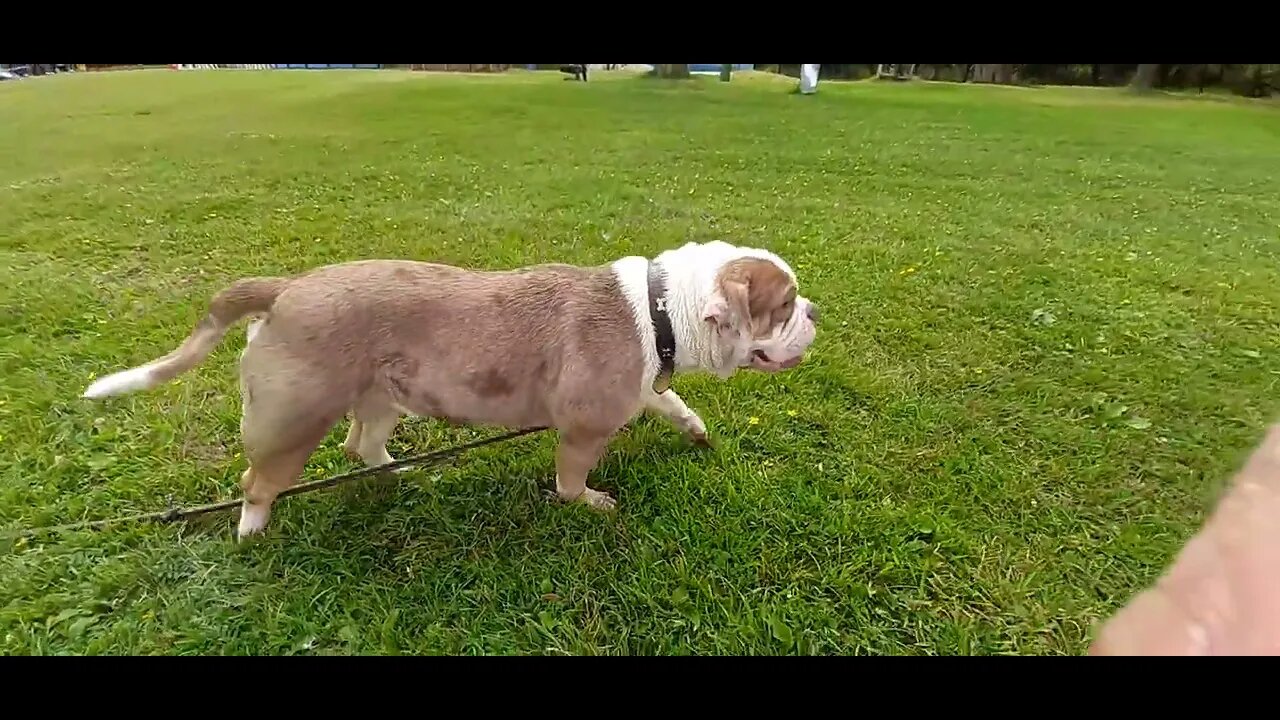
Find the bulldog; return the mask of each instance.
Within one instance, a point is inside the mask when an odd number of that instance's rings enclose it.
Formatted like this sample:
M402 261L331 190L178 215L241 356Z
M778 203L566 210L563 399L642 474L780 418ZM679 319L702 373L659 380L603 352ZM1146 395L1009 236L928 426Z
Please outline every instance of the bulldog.
M614 509L616 500L586 483L612 436L645 409L666 418L696 442L707 442L706 424L669 386L676 372L706 371L726 379L742 368L774 374L798 365L816 336L817 307L798 293L798 280L790 265L772 252L717 242L687 244L653 258L627 257L596 267L550 264L500 271L481 271L408 260L364 260L326 266L292 277L242 278L213 296L206 315L177 349L154 361L101 378L88 387L83 397L99 398L153 388L200 364L235 323L252 314L240 363L243 446L250 465L242 477L243 499L237 534L242 538L265 530L275 498L299 479L307 460L333 426L348 413L353 418L343 447L371 467L394 462L385 446L401 415L427 416L462 424L557 430L556 496L602 510Z

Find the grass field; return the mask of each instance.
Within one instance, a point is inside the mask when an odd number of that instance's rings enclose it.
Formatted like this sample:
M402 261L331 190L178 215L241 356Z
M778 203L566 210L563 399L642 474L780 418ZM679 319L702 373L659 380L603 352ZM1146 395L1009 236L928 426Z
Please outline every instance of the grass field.
M136 526L0 544L0 653L1082 653L1098 621L1156 575L1205 515L1223 483L1279 409L1280 110L1269 104L1128 96L1118 91L826 82L812 98L790 94L793 82L754 78L677 84L593 74L590 84L563 82L557 73L470 77L384 72L139 72L47 78L0 85L0 531L237 497L239 399L233 368L244 334L237 329L203 367L154 392L96 403L78 399L91 378L164 354L189 332L213 292L232 279L372 256L430 259L495 268L545 261L595 263L713 237L769 247L789 259L825 315L810 361L782 377L678 378L676 386L721 442L718 452L694 451L664 422L642 418L614 442L592 481L620 498L615 517L542 501L553 480L553 439L541 436L475 452L455 467L282 500L267 539L237 547L230 513L185 526ZM401 424L390 451L403 456L486 434L418 420ZM340 451L343 423L310 462L308 479L354 467Z

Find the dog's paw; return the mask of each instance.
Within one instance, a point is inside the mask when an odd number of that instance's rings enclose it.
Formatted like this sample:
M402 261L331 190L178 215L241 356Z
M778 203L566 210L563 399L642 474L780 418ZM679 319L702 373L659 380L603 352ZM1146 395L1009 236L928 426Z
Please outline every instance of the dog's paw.
M686 432L686 437L695 447L707 449L715 449L716 445L704 430L701 432Z
M237 540L242 542L252 537L263 533L267 525L270 515L270 506L258 504L250 504L246 502L242 504L240 517L237 532Z
M587 488L581 495L572 499L566 499L554 490L544 490L543 495L548 501L560 504L564 504L573 502L582 503L594 510L603 511L611 511L616 509L617 502L613 497L606 493Z
M578 499L579 502L583 502L593 509L600 511L612 511L616 509L617 502L613 497L606 493L587 488Z
M374 455L371 459L361 454L359 450L344 446L343 450L346 457L350 460L358 462L368 468L375 469L396 462L395 458L384 452L379 455ZM413 469L411 466L402 466L397 468L385 470L384 472L397 475L407 472Z
M696 414L688 416L678 423L680 428L687 439L696 446L706 448L710 448L714 447L709 438L708 432L704 422Z

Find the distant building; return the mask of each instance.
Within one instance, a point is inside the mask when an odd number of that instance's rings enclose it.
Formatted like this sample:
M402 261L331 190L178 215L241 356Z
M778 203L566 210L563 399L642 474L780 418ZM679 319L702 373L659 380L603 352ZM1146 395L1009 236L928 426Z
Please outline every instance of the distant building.
M277 64L272 66L277 69L379 69L385 66L381 64Z
M507 64L434 64L430 65L422 64L409 65L411 70L446 72L504 72L513 66Z

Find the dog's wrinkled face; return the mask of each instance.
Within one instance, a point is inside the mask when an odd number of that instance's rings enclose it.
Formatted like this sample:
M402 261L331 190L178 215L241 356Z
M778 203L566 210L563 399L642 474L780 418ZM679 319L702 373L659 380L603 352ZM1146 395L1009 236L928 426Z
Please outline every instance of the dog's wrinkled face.
M769 259L754 257L744 257L727 262L718 273L714 292L703 313L704 320L711 324L721 345L724 368L730 371L735 368L749 368L771 373L791 368L799 364L816 334L817 308L807 299L799 295L796 281L789 269Z

